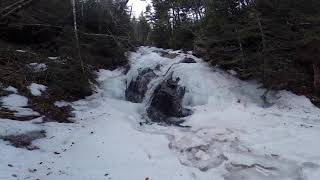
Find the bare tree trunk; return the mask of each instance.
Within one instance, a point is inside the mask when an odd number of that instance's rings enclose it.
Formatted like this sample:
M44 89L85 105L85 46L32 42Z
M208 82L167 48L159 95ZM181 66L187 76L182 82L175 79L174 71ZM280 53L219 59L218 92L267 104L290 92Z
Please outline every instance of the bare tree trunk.
M258 14L256 14L257 21L260 32L262 44L262 49L260 54L262 59L263 59L263 82L265 82L266 78L266 60L264 56L264 52L266 48L266 43L265 36L263 28L261 21L261 20Z
M320 63L313 63L314 77L314 88L317 93L320 93Z
M81 11L82 21L84 21L84 1L82 0L81 3Z
M102 33L102 23L101 25L102 17L102 3L100 0L99 7L99 13L98 11L99 16L98 19L99 17L98 28L98 33Z
M244 70L245 66L245 56L242 43L241 37L237 27L236 25L235 29L237 36L239 46L241 53L241 57L242 67Z
M79 41L78 31L77 24L76 8L75 0L71 0L72 9L73 15L74 29L76 49L78 55L79 61L80 59L81 67L83 72L85 71L84 68L83 60L82 60L80 48Z
M194 13L196 17L196 20L199 20L199 13L198 15L197 10L194 10Z
M178 21L181 22L180 12L180 8L178 6L177 11Z
M129 17L133 16L132 15L133 7L133 3L130 9Z

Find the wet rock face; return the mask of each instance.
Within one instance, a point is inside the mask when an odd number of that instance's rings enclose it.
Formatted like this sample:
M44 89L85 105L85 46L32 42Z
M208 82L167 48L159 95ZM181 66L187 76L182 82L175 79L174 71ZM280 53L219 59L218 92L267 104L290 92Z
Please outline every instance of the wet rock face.
M155 89L150 98L150 104L146 109L148 117L150 118L152 122L163 123L170 125L179 125L185 121L181 118L191 115L192 111L183 107L182 104L183 98L185 94L185 87L178 86L179 78L175 79L172 78L172 72L170 76L155 86ZM136 103L141 103L144 99L149 87L148 86L151 81L155 78L157 78L157 76L152 69L148 68L140 71L138 77L130 82L125 92L126 100Z
M155 122L164 122L170 125L178 125L184 121L178 118L180 118L188 116L192 114L191 110L182 107L182 101L185 94L185 88L178 85L179 78L174 80L171 75L171 77L158 85L153 94L150 105L147 109L147 113L150 119Z
M136 103L141 103L143 100L148 89L148 85L151 81L153 79L157 76L153 71L152 69L145 69L141 71L136 79L131 81L125 92L126 99L129 101Z
M188 57L184 58L181 62L180 60L180 63L198 63L192 58L186 58Z

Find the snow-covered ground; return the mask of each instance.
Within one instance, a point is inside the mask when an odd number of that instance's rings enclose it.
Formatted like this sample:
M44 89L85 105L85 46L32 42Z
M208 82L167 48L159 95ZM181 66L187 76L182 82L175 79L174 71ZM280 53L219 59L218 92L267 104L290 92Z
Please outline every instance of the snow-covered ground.
M161 57L159 51L165 51L160 49L147 47L142 47L136 52L130 54L130 71L124 75L125 70L120 69L113 71L102 70L98 72L100 85L97 89L97 93L83 100L71 103L75 110L74 124L40 123L41 118L27 122L22 122L0 119L0 135L8 135L38 130L45 130L48 137L34 141L34 145L40 149L31 151L15 148L4 141L0 140L0 179L81 180L98 180L103 179L126 180L266 180L318 180L320 176L320 145L317 138L320 137L320 111L305 98L285 91L268 93L268 103L264 102L261 98L265 91L257 83L240 81L230 74L209 66L200 59L178 51L164 50L170 53L178 53L177 57L173 59ZM145 107L149 102L148 96L142 104L136 104L125 101L125 91L127 83L137 75L139 70L148 67L153 68L160 77L151 82L148 94L152 92L153 85L160 81L169 69L174 72L173 76L181 78L180 84L186 87L187 92L184 99L184 105L194 111L193 115L186 118L185 124L192 128L182 128L171 126L162 126L155 124L147 125L139 123L145 121ZM16 93L2 99L4 105L12 108L25 106L27 100ZM193 64L178 63L186 57L192 57L198 62Z

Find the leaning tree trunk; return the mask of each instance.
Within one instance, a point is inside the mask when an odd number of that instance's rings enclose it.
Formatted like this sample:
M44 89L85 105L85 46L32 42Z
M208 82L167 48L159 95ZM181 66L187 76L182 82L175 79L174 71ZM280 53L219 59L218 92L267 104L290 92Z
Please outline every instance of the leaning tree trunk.
M320 93L320 62L315 62L314 64L313 62L314 77L314 87L316 92L319 93Z

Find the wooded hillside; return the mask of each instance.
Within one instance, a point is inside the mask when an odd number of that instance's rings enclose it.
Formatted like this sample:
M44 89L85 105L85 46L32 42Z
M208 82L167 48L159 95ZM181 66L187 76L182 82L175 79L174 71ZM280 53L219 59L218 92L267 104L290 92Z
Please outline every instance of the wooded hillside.
M73 1L59 0L25 0L7 1L1 1L0 10L0 86L12 86L17 88L22 94L31 99L30 106L41 113L45 114L48 118L60 121L67 121L69 109L65 109L54 106L54 102L61 100L74 100L85 97L93 93L92 85L95 81L95 72L99 69L113 69L127 64L127 58L124 53L131 50L135 47L132 34L133 30L130 20L130 16L126 5L128 1L118 0L105 0L97 1L93 0L83 1L74 1L74 8ZM32 82L42 84L48 87L48 93L46 96L36 97L31 96L27 88ZM40 64L47 67L44 72L33 72L29 67L30 64ZM0 109L0 115L9 113L3 113ZM0 90L0 94L5 93Z

